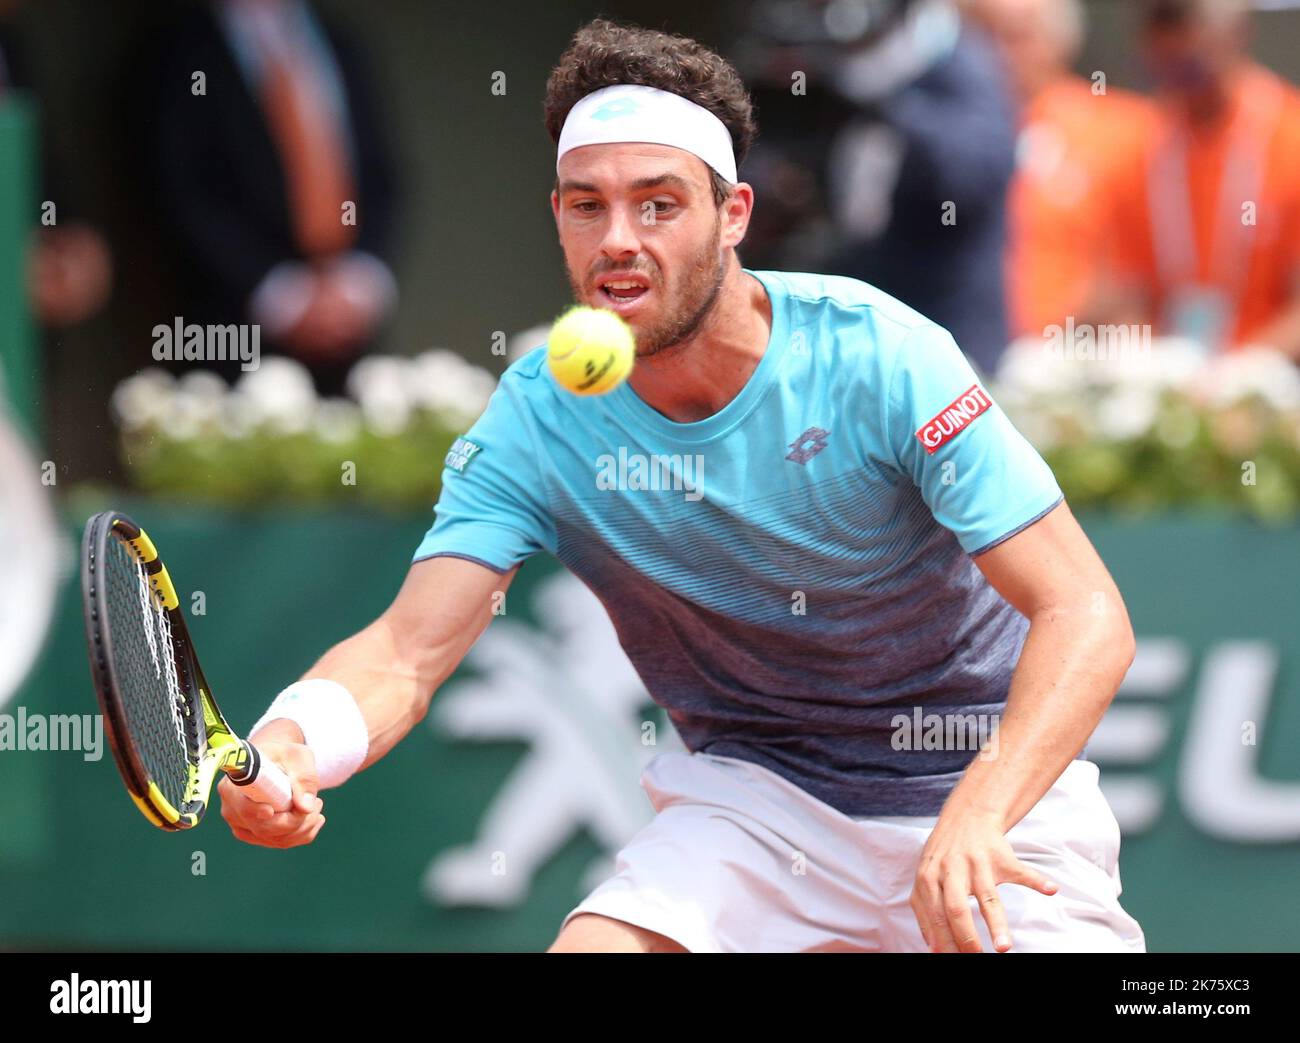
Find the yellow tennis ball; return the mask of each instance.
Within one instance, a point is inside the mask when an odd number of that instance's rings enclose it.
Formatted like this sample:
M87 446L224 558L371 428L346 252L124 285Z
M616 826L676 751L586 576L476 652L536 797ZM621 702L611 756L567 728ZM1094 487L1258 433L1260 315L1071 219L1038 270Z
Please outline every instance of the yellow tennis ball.
M612 311L584 306L573 306L553 324L548 340L547 362L551 372L558 383L572 393L583 396L604 394L614 389L629 376L635 360L635 337L627 323Z

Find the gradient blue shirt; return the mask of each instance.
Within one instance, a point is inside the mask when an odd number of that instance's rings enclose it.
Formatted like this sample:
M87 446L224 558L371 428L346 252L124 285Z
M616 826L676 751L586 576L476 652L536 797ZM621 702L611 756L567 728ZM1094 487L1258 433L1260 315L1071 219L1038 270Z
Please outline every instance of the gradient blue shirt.
M414 559L455 554L504 573L538 551L551 552L597 594L652 698L665 708L688 749L758 762L851 817L936 814L977 748L926 748L951 715L999 716L1029 623L990 586L972 559L1047 514L1063 497L1049 468L986 392L947 331L871 285L841 277L753 270L772 302L772 326L767 349L741 392L718 413L693 423L674 423L641 400L628 383L601 397L574 397L554 383L541 346L509 367L482 416L448 455L435 520Z

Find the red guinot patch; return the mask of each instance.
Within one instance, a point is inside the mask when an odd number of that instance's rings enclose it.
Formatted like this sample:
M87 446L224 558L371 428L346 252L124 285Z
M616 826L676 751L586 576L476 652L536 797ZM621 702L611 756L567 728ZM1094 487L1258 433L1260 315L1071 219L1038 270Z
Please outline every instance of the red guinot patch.
M933 454L946 443L966 429L972 422L991 407L992 401L984 390L977 384L972 386L914 433L929 453Z

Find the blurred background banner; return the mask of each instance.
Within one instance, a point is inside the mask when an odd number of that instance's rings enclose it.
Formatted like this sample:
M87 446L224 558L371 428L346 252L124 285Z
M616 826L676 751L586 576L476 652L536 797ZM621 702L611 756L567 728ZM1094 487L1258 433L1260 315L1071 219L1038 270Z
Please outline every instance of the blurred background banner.
M39 947L206 949L244 946L246 922L256 922L261 948L486 951L538 951L550 943L561 919L608 869L613 853L652 813L636 779L650 756L679 747L673 730L645 695L595 597L549 557L528 562L509 591L505 611L436 698L429 718L385 760L326 797L329 827L311 847L279 853L235 842L214 811L193 833L163 834L148 825L123 793L106 747L97 763L81 752L0 753L0 936L12 944ZM1141 647L1134 668L1088 748L1123 831L1124 906L1142 923L1151 951L1277 951L1296 947L1293 884L1300 875L1300 769L1291 737L1300 729L1300 653L1293 638L1300 609L1300 526L1270 529L1232 518L1118 520L1084 515L1083 524L1124 590ZM387 605L428 519L343 511L216 514L141 500L120 505L151 525L175 575L195 584L206 605L190 622L210 680L236 728L260 715L268 693L296 678L324 646L362 627ZM79 606L70 580L47 650L35 674L4 712L93 713ZM152 888L193 889L196 913L183 923L150 913ZM255 601L238 594L249 574L259 578Z
M742 264L865 278L948 326L1016 425L1044 455L1124 593L1141 645L1125 684L1087 749L1123 829L1124 906L1142 923L1151 951L1300 949L1293 882L1300 877L1300 365L1300 11L1294 3L1216 0L776 0L442 4L419 0L0 0L0 523L26 536L0 549L0 947L220 949L248 942L208 910L228 908L261 927L262 948L540 950L652 810L636 780L648 759L679 742L619 650L607 616L587 589L547 557L527 563L497 618L420 725L390 756L327 799L329 826L310 847L277 853L237 843L217 816L183 836L152 831L125 796L110 757L15 748L23 714L93 714L73 550L90 513L115 506L132 512L165 549L209 677L237 730L258 719L274 693L388 606L432 517L445 451L478 417L506 365L537 345L571 299L549 205L556 154L541 122L545 79L577 27L598 14L694 36L734 61L756 99L760 137L740 173L757 191ZM186 326L258 344L256 359L169 358L167 337ZM197 917L184 925L147 915L154 887L195 889ZM342 193L354 207L326 230L305 201Z
M149 826L123 792L106 745L99 761L86 761L87 752L18 750L0 752L0 886L10 898L0 905L0 939L27 947L217 948L248 943L241 923L258 922L261 948L542 950L581 891L608 872L613 852L653 814L636 780L650 755L679 745L619 649L609 620L589 591L548 558L527 564L510 589L504 612L438 697L437 709L382 763L329 795L331 835L307 850L274 853L235 842L215 806L199 830L168 835ZM141 518L161 519L152 532L175 574L202 582L182 596L203 609L190 627L223 710L238 727L246 727L264 710L265 693L293 681L326 645L362 627L386 607L429 520L423 513L404 518L354 512L240 514L198 513L163 502L126 502L121 506ZM33 676L4 710L16 730L20 707L32 714L93 713L75 578L69 580L45 655ZM183 923L148 912L151 889L193 888L202 901ZM256 576L257 599L246 598L248 577ZM240 913L222 923L221 907Z
M32 105L23 97L0 98L0 380L10 408L30 434L35 434L40 388L35 332L25 295L27 252L35 224L36 135Z

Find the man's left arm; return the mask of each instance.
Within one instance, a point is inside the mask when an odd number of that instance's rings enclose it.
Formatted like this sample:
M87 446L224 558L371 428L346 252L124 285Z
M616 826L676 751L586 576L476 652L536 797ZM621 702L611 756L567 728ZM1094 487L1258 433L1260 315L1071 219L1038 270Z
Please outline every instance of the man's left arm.
M1012 676L996 737L997 747L972 762L950 795L923 852L911 903L927 945L941 951L979 951L980 945L968 897L975 894L997 950L1011 945L996 885L1016 883L1050 894L1055 890L1042 872L1019 861L1005 835L1047 791L1086 742L1117 689L1134 655L1134 640L1122 600L1103 563L1076 522L1048 465L990 396L947 331L930 323L913 327L888 355L893 365L879 409L898 470L914 482L936 520L948 528L997 592L1029 620L1029 630Z
M923 851L912 906L932 951L981 951L967 896L974 894L999 952L1013 945L997 890L998 883L1024 884L1050 895L1055 889L1042 873L1018 861L1005 834L1038 802L1086 743L1116 692L1135 654L1135 640L1123 601L1106 568L1064 501L1041 519L973 559L993 587L1031 622L998 728L996 757L976 757L950 796Z

